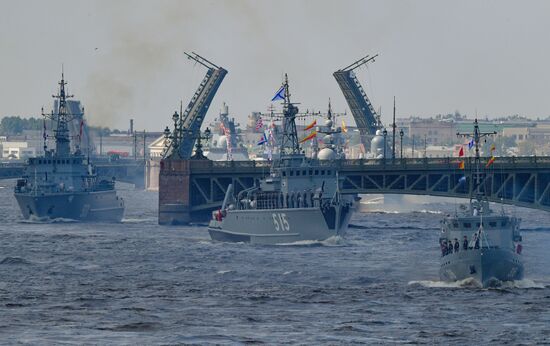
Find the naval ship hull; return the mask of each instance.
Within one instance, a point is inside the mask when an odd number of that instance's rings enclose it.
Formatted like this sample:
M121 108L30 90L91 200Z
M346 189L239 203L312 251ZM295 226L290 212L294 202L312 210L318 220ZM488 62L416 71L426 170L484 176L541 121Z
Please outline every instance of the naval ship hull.
M108 222L120 222L124 213L124 201L116 196L116 191L113 190L109 191L83 192L58 193L52 194L35 195L31 193L15 193L15 197L18 203L23 216L26 219L36 218L39 219L50 219L63 218L81 221Z
M267 209L263 210L229 210L222 221L212 220L209 225L208 230L212 240L228 242L249 242L253 244L270 245L292 243L303 241L322 241L333 236L342 235L345 231L352 215L352 206L341 207L341 215L338 226L336 223L335 213L323 213L320 208Z
M519 255L511 250L496 248L478 249L460 250L459 252L447 255L442 258L440 270L440 279L444 281L458 281L473 277L484 288L492 286L496 280L501 281L505 281L522 280L524 273L524 267Z

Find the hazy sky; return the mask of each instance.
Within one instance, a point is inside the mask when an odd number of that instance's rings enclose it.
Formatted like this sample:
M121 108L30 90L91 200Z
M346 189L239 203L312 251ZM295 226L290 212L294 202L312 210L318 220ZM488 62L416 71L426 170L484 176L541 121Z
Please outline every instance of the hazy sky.
M37 115L42 106L51 107L51 94L55 92L63 62L70 91L85 104L88 120L95 125L126 128L130 117L135 117L137 129L162 130L181 101L188 103L206 70L183 57L183 51L195 51L229 71L210 108L207 121L216 117L223 101L228 103L232 114L243 122L252 110L265 111L285 72L289 74L293 101L302 102L301 109L325 109L329 96L336 111L345 111L347 105L332 75L334 71L367 54L381 53L376 62L357 72L376 108L382 105L383 121L389 121L393 95L397 97L398 115L428 115L458 111L469 114L492 115L520 114L534 117L550 115L550 1L285 1L22 1L0 0L0 115Z

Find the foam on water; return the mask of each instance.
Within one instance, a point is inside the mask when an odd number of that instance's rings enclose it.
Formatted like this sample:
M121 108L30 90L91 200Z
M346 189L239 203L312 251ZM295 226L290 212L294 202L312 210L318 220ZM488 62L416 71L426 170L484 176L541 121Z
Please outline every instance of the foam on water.
M77 220L66 218L55 218L53 219L45 217L40 218L33 215L31 215L29 219L25 219L19 220L19 223L36 224L44 224L65 223L73 223L78 222Z
M482 288L481 284L476 280L472 278L468 278L463 280L451 282L435 280L426 280L410 281L407 285L414 286L420 286L428 288Z
M150 218L123 218L121 222L127 224L137 224L142 223L157 222L157 218L153 217L148 217Z
M422 280L416 281L410 281L407 285L413 286L417 285L428 288L482 288L482 285L476 280L472 278L468 278L463 280L453 282L443 281ZM538 283L530 279L521 279L523 280L509 281L500 281L496 280L491 283L491 287L486 289L542 289L546 287L544 284Z
M341 236L337 235L338 236L332 236L326 239L321 241L317 240L305 240L288 243L281 243L276 245L281 246L300 246L307 247L324 246L328 247L335 246L339 247L341 246L345 246L349 245L347 240Z

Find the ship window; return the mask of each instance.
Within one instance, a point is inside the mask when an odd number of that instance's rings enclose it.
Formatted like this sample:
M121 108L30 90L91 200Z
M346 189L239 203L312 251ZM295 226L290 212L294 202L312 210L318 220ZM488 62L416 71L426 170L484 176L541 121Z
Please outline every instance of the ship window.
M459 226L458 222L454 222L453 225L454 228L458 228Z
M314 174L317 175L319 175L319 170L315 170Z
M305 171L302 171L302 175L305 175L303 176L307 175L307 171L303 170Z
M463 224L464 228L471 228L471 223L465 223Z
M290 176L293 176L294 175L294 171L290 171Z
M309 170L309 175L313 175L313 171L311 170Z
M300 176L301 171L296 171L296 175L299 176Z
M504 227L505 227L507 223L505 222L507 221L502 221L501 226Z
M489 226L492 227L496 227L497 225L497 223L495 222L489 222Z
M42 160L39 160L38 163L41 164L42 164Z
M286 176L286 171L283 171L282 174L282 176Z
M476 223L476 227L480 227L480 223Z
M319 171L321 172L321 175L325 175L325 171L323 170Z

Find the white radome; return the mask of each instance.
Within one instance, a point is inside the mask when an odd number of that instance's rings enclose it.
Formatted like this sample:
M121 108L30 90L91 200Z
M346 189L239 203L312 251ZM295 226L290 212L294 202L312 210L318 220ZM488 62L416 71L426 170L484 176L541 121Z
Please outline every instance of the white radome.
M335 160L336 158L336 154L332 149L328 148L322 148L324 149L320 150L316 157L320 160Z

